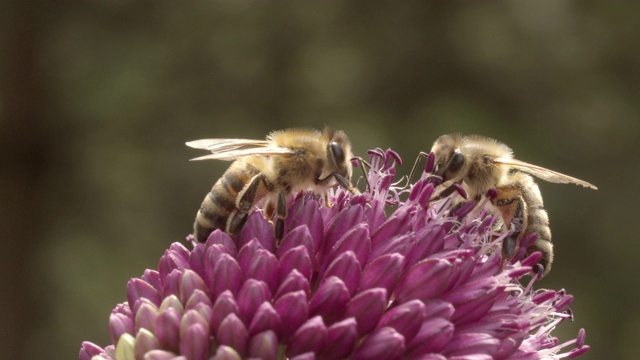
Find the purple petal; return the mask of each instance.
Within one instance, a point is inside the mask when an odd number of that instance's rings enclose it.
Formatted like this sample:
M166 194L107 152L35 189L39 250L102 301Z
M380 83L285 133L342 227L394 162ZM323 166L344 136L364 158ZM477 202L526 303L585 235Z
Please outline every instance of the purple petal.
M277 259L280 259L287 251L296 247L302 245L306 247L309 254L315 254L315 245L314 240L307 226L304 224L295 228L287 233L283 238L276 252Z
M449 284L446 290L446 292L465 283L467 283L473 272L475 270L476 260L474 257L469 257L467 258L463 257L453 260L449 260L455 265L455 269L452 275L449 280Z
M472 334L467 333L465 334L461 334L454 336L446 347L442 351L443 354L449 357L454 356L460 356L478 354L485 354L490 355L495 353L499 349L500 343L499 339L494 338L489 335L480 333Z
M294 229L301 225L306 226L313 240L313 247L314 251L309 254L315 254L315 250L319 249L319 245L324 237L324 223L319 208L319 204L316 199L309 197L301 197L289 208L289 213L285 221L285 229Z
M328 333L327 329L320 316L315 316L303 324L295 333L292 337L290 342L286 349L286 355L289 357L293 357L297 355L309 352L317 353L322 350L325 345Z
M153 270L146 269L140 279L146 282L154 288L159 290L162 286L160 275L157 271Z
M239 291L237 301L239 309L239 316L246 325L250 324L252 317L263 302L270 300L270 292L267 286L264 282L253 279L248 279Z
M499 292L494 290L487 293L465 304L456 306L456 310L451 320L453 322L458 326L481 319L492 307Z
M404 234L393 236L387 239L384 243L379 245L375 250L371 252L371 258L377 258L382 255L396 253L400 254L404 256L410 253L412 249L415 245L415 235L413 232Z
M227 252L233 256L236 256L237 252L236 244L234 240L227 234L223 231L216 229L212 233L207 240L205 246L207 249L213 246L217 245L223 247Z
M180 345L180 354L184 355L187 359L200 360L206 360L210 357L209 328L204 326L201 324L193 324L185 329L181 338Z
M363 224L359 224L345 233L338 241L335 246L330 252L327 259L323 264L320 272L324 272L327 266L340 255L349 251L354 253L359 264L363 265L367 263L371 249L371 242L369 236L368 224L364 223Z
M316 356L314 352L305 352L307 353L300 354L290 358L289 360L316 360Z
M322 263L331 250L337 243L341 239L343 235L360 223L363 222L363 209L359 205L354 207L346 208L336 215L326 231L325 240L318 249L317 259Z
M170 245L169 250L177 254L182 258L184 259L188 259L190 254L190 251L181 243L179 242L175 242Z
M190 270L185 270L182 276L179 291L179 298L184 305L194 293L196 291L200 291L204 293L208 293L208 288L205 283L203 279L194 271Z
M448 261L440 259L427 259L418 263L411 268L400 281L396 289L395 295L397 300L402 303L410 300L417 299L424 301L434 298L442 294L449 282L450 277L453 274L454 266Z
M249 327L249 335L251 336L267 331L272 331L276 334L279 334L282 322L277 312L271 303L267 301L262 303L257 310L254 315Z
M205 253L206 249L204 243L197 243L194 248L190 253L188 259L189 264L190 268L194 271L201 277L205 277L205 264L204 266L205 258Z
M586 337L586 332L584 328L581 328L576 339L576 346L577 348L581 348L585 345Z
M451 303L443 301L438 299L428 301L424 302L425 306L424 315L425 319L428 319L437 317L445 319L450 320L452 316L455 311L455 309Z
M238 314L239 312L239 308L234 298L233 294L229 291L225 291L219 295L215 302L213 306L212 312L212 316L210 322L210 326L213 333L217 333L219 327L221 323L229 314L233 313Z
M155 326L156 320L159 315L159 309L152 304L148 303L143 303L139 308L136 313L135 320L135 333L137 334L140 329L144 328L150 330L151 332L155 332Z
M260 212L255 211L249 214L246 222L238 235L237 239L239 248L243 246L254 239L258 239L263 248L273 253L275 249L275 233L273 228Z
M374 231L371 237L372 253L376 253L378 247L383 246L387 240L395 235L407 233L413 216L412 212L408 211L400 211L398 212L394 212L379 228Z
M185 257L175 251L167 250L160 260L158 266L159 270L160 278L163 279L170 273L175 270L183 270L189 268L188 257Z
M221 254L219 257L217 262L214 267L213 276L213 283L210 288L214 298L226 290L230 290L234 296L237 294L241 287L244 280L240 267L233 257L227 254Z
M310 287L309 283L305 277L301 273L294 268L284 280L283 280L275 294L274 299L277 299L284 295L288 293L302 290L308 295L310 291Z
M273 331L264 331L252 337L249 343L247 358L253 358L267 360L273 360L277 359L278 347L278 340L276 335Z
M213 307L211 301L208 296L204 291L200 290L195 290L192 294L187 300L184 308L188 310L191 309L195 309L197 305L201 304L205 305L209 307Z
M433 228L425 228L425 230L417 232L415 236L415 245L406 256L406 261L405 268L409 268L421 260L443 249L444 247L444 239L446 234L445 230L439 227Z
M225 246L218 244L214 244L207 248L206 247L204 262L204 279L209 286L215 281L214 275L215 265L218 263L219 259L222 254L231 255L232 259L236 256L230 252Z
M404 257L399 254L389 254L380 257L367 264L364 268L361 275L359 287L360 291L373 288L380 287L385 288L388 293L392 293L403 271L403 265Z
M169 296L164 298L161 304L159 310L164 311L170 308L173 308L176 312L177 310L181 317L184 311L184 307L176 295L171 295Z
M144 298L149 300L158 307L161 301L160 295L157 290L148 283L140 279L131 279L127 285L127 299L129 306L132 310L134 305L138 299Z
M250 278L262 281L267 285L271 293L275 292L280 281L279 276L279 265L278 261L274 255L266 250L260 249L255 253L249 266L245 272L245 278Z
M436 159L435 153L431 152L430 152L427 157L427 158L423 172L426 173L430 173L433 171L435 163L435 157Z
M422 354L437 353L441 351L449 342L453 336L454 330L454 325L446 319L440 318L432 318L424 322L416 335L412 340L408 342L406 355L410 358L416 358Z
M493 355L494 358L499 359L507 359L516 352L522 343L523 336L518 339L510 338L506 338L502 340L499 347Z
M456 183L454 183L453 186L458 194L464 199L467 199L467 194L465 190L460 184Z
M307 294L303 291L298 291L296 292L288 293L280 298L273 304L282 321L282 337L284 341L288 340L301 325L306 321L308 314Z
M349 302L345 316L345 318L352 317L356 319L358 334L360 335L364 335L374 329L384 313L387 305L387 291L383 288L372 288L364 291L358 294Z
M364 339L364 341L356 347L351 359L356 360L374 359L379 360L388 360L399 359L405 351L405 344L404 337L392 328L384 327L374 331L374 332Z
M228 346L232 348L242 357L246 354L246 350L249 338L248 332L244 324L236 314L231 313L222 321L216 334L216 339L219 344Z
M310 301L309 309L311 316L320 315L327 324L331 324L341 317L345 310L348 302L350 298L349 291L343 281L336 277L330 277L321 284L316 292L312 297Z
M462 305L480 298L493 291L499 287L496 279L492 277L488 277L469 282L443 294L440 298L441 300L450 302L452 304L457 308Z
M178 360L187 359L184 357L180 357L176 356L176 354L172 352L163 350L151 350L144 355L144 360Z
M569 352L568 358L571 359L578 357L590 350L590 346L587 345L583 346L584 347L574 349Z
M500 251L497 251L492 254L489 257L484 263L480 264L476 264L472 274L468 280L469 282L485 278L494 276L499 273L502 269L502 260Z
M250 241L240 248L237 257L237 261L246 277L246 273L253 259L256 252L261 249L264 249L258 240L254 238L254 239Z
M163 349L167 349L176 352L179 350L180 340L180 333L181 315L175 308L168 308L160 313L156 320L155 329L156 329L155 334L161 344Z
M134 348L134 352L137 358L143 358L144 354L152 350L161 349L160 343L156 337L153 333L146 329L142 329L136 333Z
M238 354L236 350L231 347L223 345L222 345L217 348L216 353L214 357L211 358L214 360L242 360L242 357Z
M279 260L280 270L279 269L280 276L287 276L291 271L296 270L303 275L306 279L310 279L313 271L311 256L308 252L306 247L301 245L287 251L283 255Z
M389 148L385 151L385 155L387 160L386 166L390 168L393 166L393 162L397 163L397 166L402 166L402 160L401 158L396 152Z
M168 274L163 280L162 297L168 297L174 295L179 298L180 294L180 285L182 280L182 276L183 270L175 269Z
M328 328L327 341L326 343L331 345L324 348L320 354L319 354L321 358L329 360L346 358L353 350L358 339L357 324L356 320L353 318L348 318L348 319L335 323Z
M459 218L463 218L464 217L470 212L474 209L477 204L477 202L472 200L473 201L468 201L466 202L455 211L455 216Z
M571 295L565 295L558 301L554 304L554 306L557 312L562 312L566 310L573 301L573 296Z
M427 183L426 183L425 179L421 179L414 183L410 190L408 201L411 202L416 201L424 187Z
M540 293L539 293L532 298L533 303L537 305L541 304L552 299L556 297L556 291L551 290L547 290Z
M79 356L79 360L91 360L92 357L97 355L101 353L103 349L93 343L84 341L85 342L82 342L80 351Z
M381 319L377 327L380 328L385 326L393 328L403 336L407 342L411 340L417 334L421 327L424 320L425 304L421 301L417 300L413 300L395 307L388 311Z
M344 283L349 291L349 297L354 295L359 285L361 270L360 265L353 251L348 251L338 256L330 265L324 274L320 274L321 280L334 276L340 278Z
M122 314L126 316L130 317L134 316L128 303L126 301L125 303L121 303L117 304L115 308L112 311L113 314Z
M191 326L198 324L206 328L209 333L209 321L202 316L198 311L194 310L187 310L184 314L182 318L181 317L180 332L181 336L184 336L184 331Z
M109 320L109 331L111 339L113 344L116 344L119 338L125 333L134 334L134 325L132 319L128 316L121 314L115 313L117 314L111 314Z
M537 252L534 252L526 258L521 261L521 265L524 266L528 267L532 267L539 263L540 259L542 258L542 254L540 252L536 251Z

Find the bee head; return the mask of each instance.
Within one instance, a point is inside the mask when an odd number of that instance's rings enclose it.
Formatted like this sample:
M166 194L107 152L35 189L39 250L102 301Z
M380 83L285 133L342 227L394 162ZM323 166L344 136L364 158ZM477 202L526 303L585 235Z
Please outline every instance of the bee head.
M444 182L451 180L457 180L463 177L466 161L465 155L461 152L462 136L456 134L454 135L444 135L438 138L433 144L432 151L435 155L435 159L434 174L442 177Z
M352 176L352 167L351 160L352 156L351 149L351 144L347 136L344 132L339 130L325 129L324 134L328 140L326 152L327 153L328 165L331 169L328 169L330 173L336 172L345 178L350 181Z

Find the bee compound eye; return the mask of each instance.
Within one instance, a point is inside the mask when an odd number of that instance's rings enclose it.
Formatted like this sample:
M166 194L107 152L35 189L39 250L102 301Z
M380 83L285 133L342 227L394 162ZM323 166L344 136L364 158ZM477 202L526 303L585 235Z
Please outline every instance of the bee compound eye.
M336 164L340 164L344 163L345 159L345 155L343 150L341 146L337 143L335 141L331 142L329 146L330 146L331 152L335 160Z
M449 171L453 171L455 172L459 170L461 170L460 169L464 163L464 155L458 152L452 156L448 168Z

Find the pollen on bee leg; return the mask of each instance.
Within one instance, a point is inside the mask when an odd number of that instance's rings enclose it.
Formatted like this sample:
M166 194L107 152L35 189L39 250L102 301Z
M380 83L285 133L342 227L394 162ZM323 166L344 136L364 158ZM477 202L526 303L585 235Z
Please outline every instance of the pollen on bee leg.
M331 208L334 206L334 202L333 204L329 199L329 195L328 192L325 192L322 197L324 204L327 208Z

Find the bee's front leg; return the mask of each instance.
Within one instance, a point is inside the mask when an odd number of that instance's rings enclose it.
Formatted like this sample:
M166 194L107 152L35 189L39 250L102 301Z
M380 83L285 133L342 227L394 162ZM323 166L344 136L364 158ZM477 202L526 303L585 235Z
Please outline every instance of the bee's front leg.
M275 233L276 239L281 240L284 234L284 222L287 216L286 197L284 192L281 192L278 194L276 220L275 229Z

